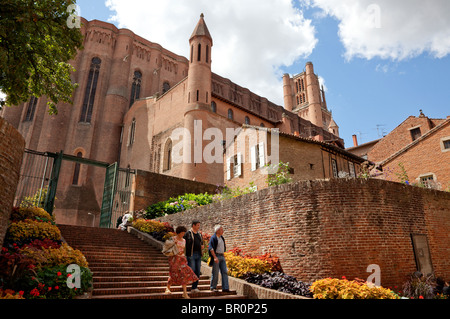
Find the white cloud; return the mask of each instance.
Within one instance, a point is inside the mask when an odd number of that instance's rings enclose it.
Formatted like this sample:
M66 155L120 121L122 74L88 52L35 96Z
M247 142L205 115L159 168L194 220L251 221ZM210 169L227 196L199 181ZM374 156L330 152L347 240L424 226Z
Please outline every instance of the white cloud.
M168 0L162 1L150 0L107 0L106 4L116 14L111 18L122 28L127 28L150 41L158 43L168 50L183 56L188 56L189 47L188 40L198 21L200 13L204 13L206 23L213 38L212 67L214 72L275 102L282 105L282 67L292 65L297 59L309 57L316 44L315 31L310 20L304 18L303 13L294 7L291 0L213 0Z
M300 0L305 3L322 9L325 13L339 20L339 36L346 50L345 57L349 59L356 57L371 59L375 57L398 61L417 56L423 53L428 53L437 58L441 58L450 54L450 21L448 17L450 13L450 1L446 0L355 0Z

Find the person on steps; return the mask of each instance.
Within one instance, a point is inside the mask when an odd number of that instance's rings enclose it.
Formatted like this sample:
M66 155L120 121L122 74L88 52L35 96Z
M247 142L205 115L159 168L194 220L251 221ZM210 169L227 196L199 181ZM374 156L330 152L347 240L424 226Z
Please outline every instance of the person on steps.
M170 295L171 291L170 289L172 285L181 285L183 289L183 298L190 298L187 293L187 285L197 281L199 279L187 263L187 260L185 256L185 250L186 242L183 237L187 231L186 227L182 226L178 226L176 229L176 236L174 236L174 241L177 246L178 250L178 254L173 256L168 257L169 265L169 277L165 293Z
M212 268L212 273L210 287L211 291L217 291L218 277L220 270L222 281L222 292L229 292L228 271L224 254L226 250L225 240L223 236L224 231L221 225L215 225L214 230L215 234L211 236L209 244L209 254L211 258Z
M186 250L185 252L188 264L197 276L200 279L201 263L202 251L204 247L203 242L203 237L199 231L200 227L200 221L196 220L193 220L191 229L183 236L186 241ZM197 281L192 284L191 292L199 292L198 285L199 281Z

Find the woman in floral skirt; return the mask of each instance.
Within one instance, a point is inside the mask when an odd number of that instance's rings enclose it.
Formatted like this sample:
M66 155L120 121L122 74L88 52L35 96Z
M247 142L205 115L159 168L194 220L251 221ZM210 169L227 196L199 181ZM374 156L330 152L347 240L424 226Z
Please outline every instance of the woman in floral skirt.
M190 298L187 294L187 285L199 280L199 279L188 265L187 260L185 256L185 245L186 243L183 237L187 230L184 226L180 226L176 228L176 236L173 238L178 249L178 254L174 256L169 256L169 277L165 293L169 294L171 293L170 289L171 285L181 285L183 289L183 298Z

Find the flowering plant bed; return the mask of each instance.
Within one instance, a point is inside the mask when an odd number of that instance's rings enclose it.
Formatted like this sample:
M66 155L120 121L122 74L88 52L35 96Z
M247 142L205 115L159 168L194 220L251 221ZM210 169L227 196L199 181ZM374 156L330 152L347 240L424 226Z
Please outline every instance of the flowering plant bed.
M70 299L83 294L92 288L92 275L85 257L80 251L74 249L61 241L61 234L59 228L55 225L53 217L40 208L30 207L32 208L14 208L10 220L10 225L7 230L4 243L0 253L0 298L31 299ZM78 289L72 284L76 279L69 270L68 265L78 266L80 271L80 284Z

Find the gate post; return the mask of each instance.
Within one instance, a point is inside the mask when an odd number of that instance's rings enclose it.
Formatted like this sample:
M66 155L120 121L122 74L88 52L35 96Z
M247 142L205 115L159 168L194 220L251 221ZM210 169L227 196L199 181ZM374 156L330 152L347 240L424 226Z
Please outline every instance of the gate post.
M63 156L63 151L60 151L56 156L53 165L52 171L51 178L47 195L44 206L45 211L47 211L51 216L53 212L56 193L58 182L61 165Z

